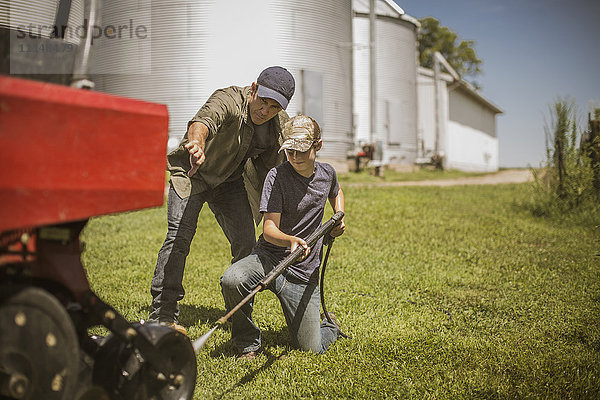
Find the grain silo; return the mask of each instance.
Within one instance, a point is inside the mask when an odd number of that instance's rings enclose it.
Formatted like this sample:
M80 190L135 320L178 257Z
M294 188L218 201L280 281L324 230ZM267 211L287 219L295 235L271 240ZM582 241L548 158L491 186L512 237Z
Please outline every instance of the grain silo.
M56 37L56 33L60 33L66 31L67 35L62 35L66 42L79 45L80 39L76 28L83 25L84 17L84 0L72 0L68 1L62 0L0 0L0 28L5 28L17 30L28 35L44 38ZM54 31L57 25L59 31ZM70 27L70 34L66 27ZM41 47L38 51L42 51Z
M69 84L82 38L85 34L84 17L84 0L0 0L0 46L3 50L0 66L1 73L23 78L34 79L63 84Z
M119 1L104 1L103 25L136 24L135 20L139 14L142 22L148 19L148 39L130 51L109 51L105 45L100 48L97 60L104 73L98 80L98 90L167 104L169 108L171 146L178 142L185 130L187 122L215 89L232 85L246 86L253 82L263 68L272 65L280 65L290 70L296 80L296 92L287 109L290 116L303 112L314 117L321 125L325 144L318 157L344 167L347 153L352 148L352 33L351 0L289 2L285 0L242 0L223 2L205 0L161 1L151 1L123 0ZM119 73L106 73L111 66ZM139 49L148 46L147 51Z
M390 166L413 165L417 154L417 92L416 88L417 72L417 39L418 21L408 15L391 0L375 0L372 14L370 0L353 0L354 76L354 114L355 140L357 145L372 143L376 145L375 158ZM371 31L370 19L374 21L373 31ZM374 35L375 41L371 43L370 35ZM374 110L375 120L371 119L372 110ZM370 53L373 49L375 56L371 59ZM370 66L374 66L372 74ZM373 104L371 97L376 100Z

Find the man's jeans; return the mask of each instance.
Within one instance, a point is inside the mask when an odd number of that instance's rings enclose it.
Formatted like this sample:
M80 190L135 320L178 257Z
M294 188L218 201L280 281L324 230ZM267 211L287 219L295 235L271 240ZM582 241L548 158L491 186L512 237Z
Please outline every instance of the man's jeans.
M326 320L320 322L320 298L318 285L305 283L290 273L284 273L276 278L268 287L279 298L288 327L293 345L303 350L318 353L324 353L330 345L336 341L339 334L338 328ZM226 307L229 311L251 292L265 276L277 265L277 261L272 258L268 253L257 248L252 254L230 266L221 277L221 285ZM258 350L261 346L261 335L260 330L252 320L253 298L231 317L232 325L232 339L237 349L240 354Z
M247 197L242 178L232 182L226 182L213 189L185 198L180 198L171 185L169 190L167 208L168 231L164 242L159 252L151 287L151 293L153 297L152 308L149 319L153 321L168 322L176 322L180 311L177 302L181 300L185 294L182 282L186 258L190 250L190 245L196 231L198 216L206 201L231 245L232 262L239 260L251 253L255 240L254 221Z

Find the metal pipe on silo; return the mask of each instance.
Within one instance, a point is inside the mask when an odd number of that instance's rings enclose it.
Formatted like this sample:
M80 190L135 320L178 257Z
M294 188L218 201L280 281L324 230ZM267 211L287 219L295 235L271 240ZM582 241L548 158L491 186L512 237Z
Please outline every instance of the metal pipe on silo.
M434 66L434 97L435 95L434 104L435 110L434 114L435 120L435 143L434 150L436 154L439 154L440 148L440 139L442 135L441 122L442 118L441 114L440 83L441 66L444 66L445 70L453 77L456 82L461 81L460 77L440 52L436 51L433 56Z
M434 149L435 155L439 155L440 128L440 103L441 105L440 98L439 78L440 76L440 64L438 58L434 56L434 110L435 132L435 140Z
M71 0L60 0L58 6L55 18L54 27L62 27L67 26L68 22L69 15L71 10ZM57 29L51 33L51 37L59 38L64 39L65 34L65 30L61 29Z
M90 63L92 52L92 45L95 27L101 26L101 20L100 16L103 0L85 0L84 9L85 15L85 19L84 27L86 32L81 44L78 48L75 57L73 69L73 74L70 86L76 88L92 89L94 85L89 76L91 64ZM70 8L70 0L69 5Z
M376 113L377 109L376 105L377 101L376 78L376 35L375 26L376 22L375 5L376 0L370 0L369 7L369 74L370 96L370 132L369 141L373 144L377 127L376 122Z

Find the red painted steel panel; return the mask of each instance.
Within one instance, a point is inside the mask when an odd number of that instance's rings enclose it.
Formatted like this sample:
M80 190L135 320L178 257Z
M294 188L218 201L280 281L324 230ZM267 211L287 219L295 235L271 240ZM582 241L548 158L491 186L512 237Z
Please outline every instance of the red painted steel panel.
M168 111L165 105L124 98L97 92L73 89L68 87L0 76L0 231L18 228L66 222L99 215L163 205L164 196L166 156L168 133Z

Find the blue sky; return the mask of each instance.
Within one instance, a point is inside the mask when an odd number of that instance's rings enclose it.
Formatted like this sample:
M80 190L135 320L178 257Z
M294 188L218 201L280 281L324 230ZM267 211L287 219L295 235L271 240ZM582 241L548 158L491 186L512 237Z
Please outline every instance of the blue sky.
M477 80L482 87L481 94L505 112L497 118L500 167L538 167L545 157L545 137L544 128L550 120L549 107L558 97L576 100L580 123L587 125L587 114L591 110L590 101L600 108L600 0L394 0L407 14L417 18L432 16L457 33L460 39L474 40L476 53L483 62L483 73Z

